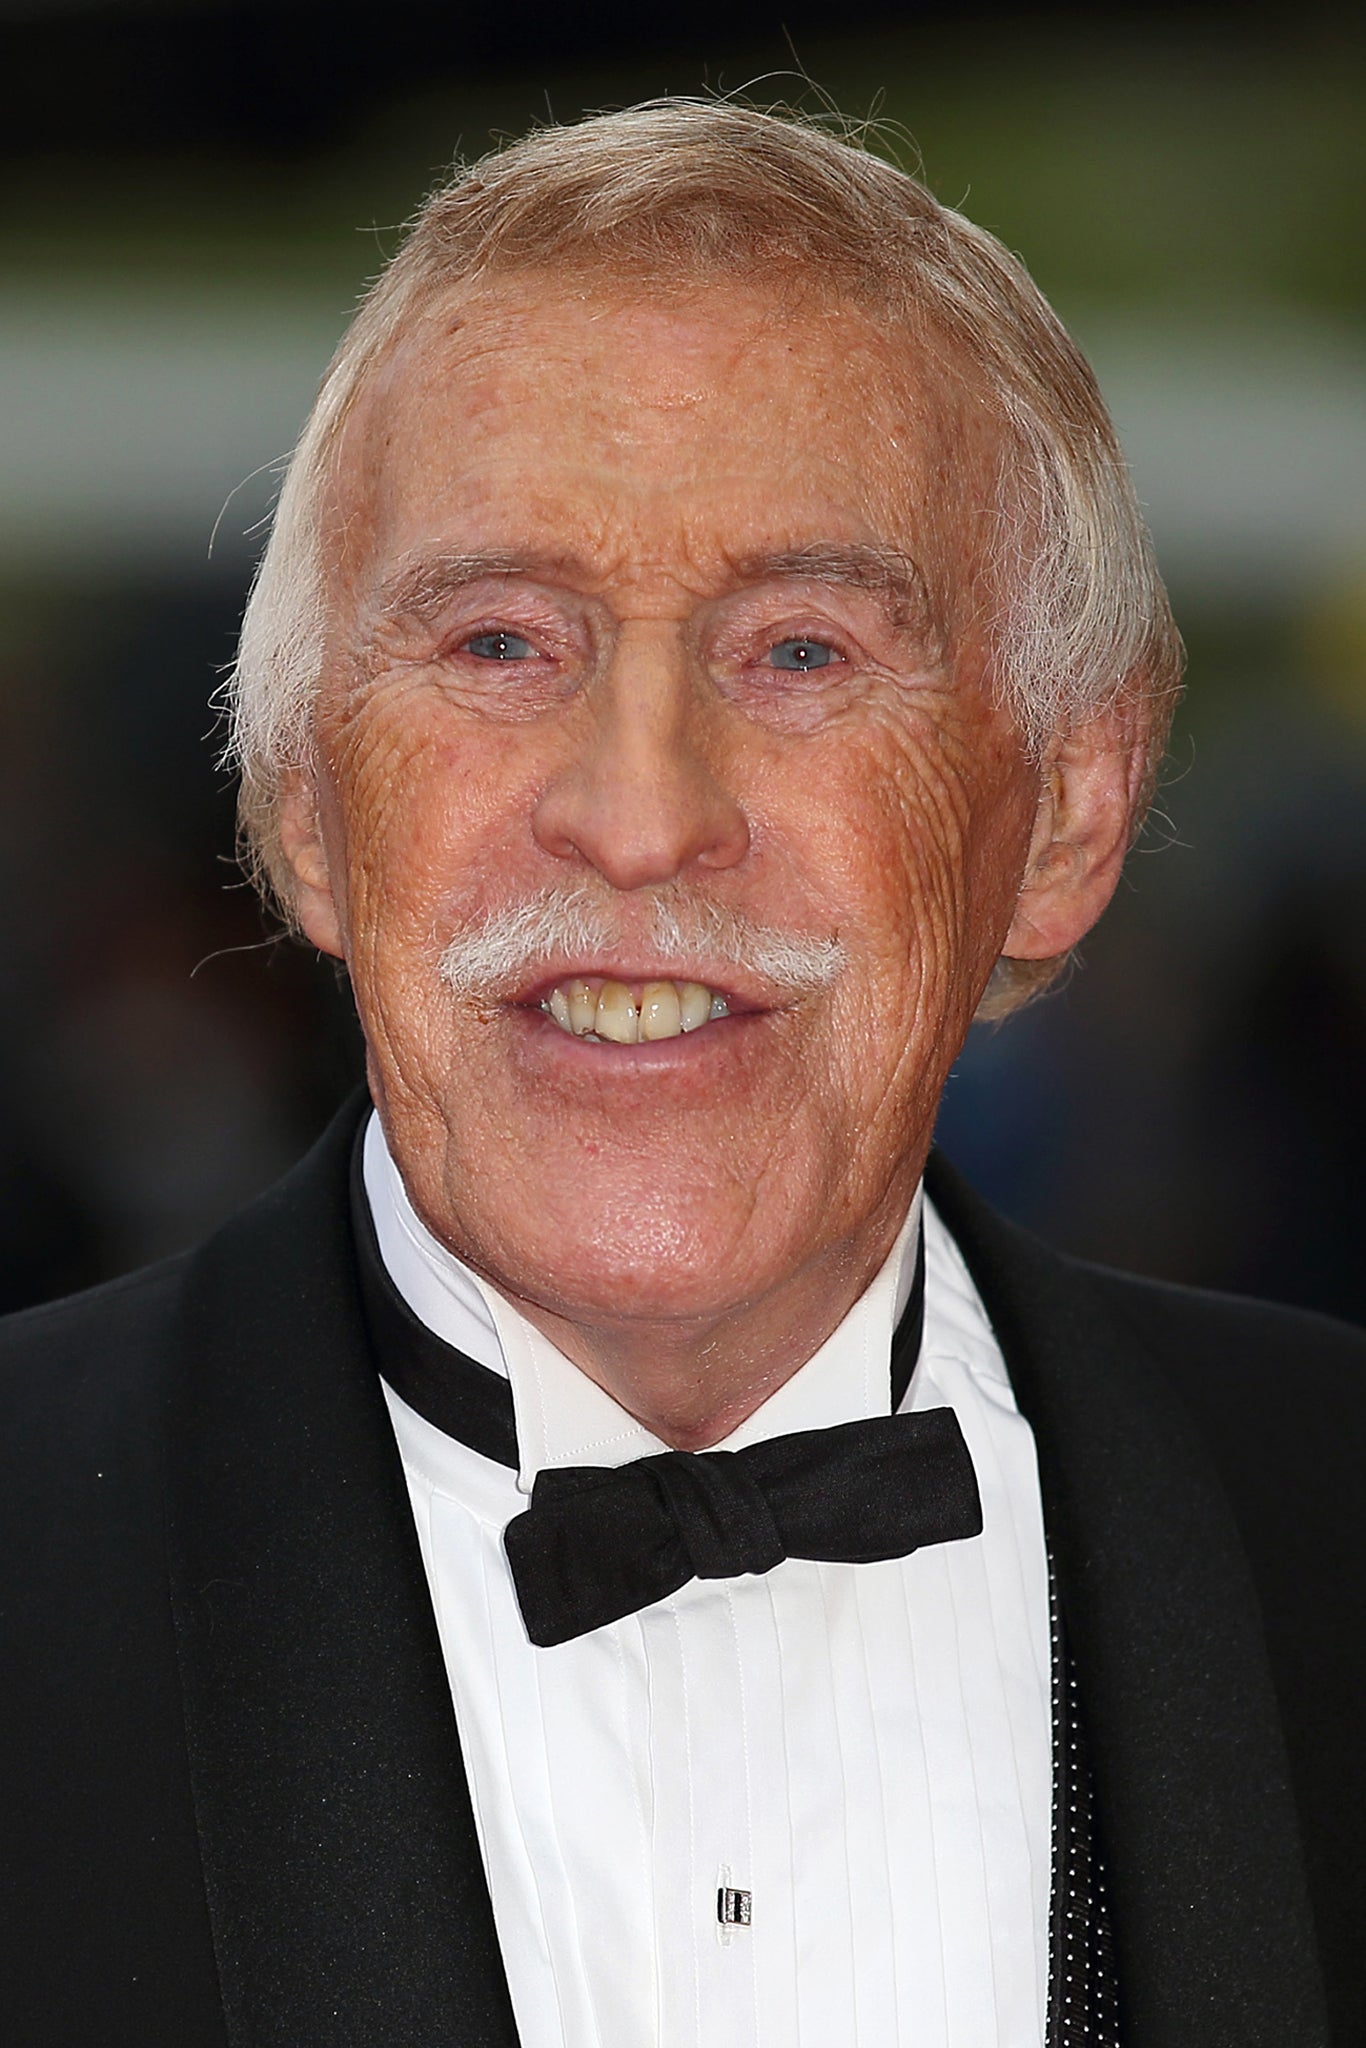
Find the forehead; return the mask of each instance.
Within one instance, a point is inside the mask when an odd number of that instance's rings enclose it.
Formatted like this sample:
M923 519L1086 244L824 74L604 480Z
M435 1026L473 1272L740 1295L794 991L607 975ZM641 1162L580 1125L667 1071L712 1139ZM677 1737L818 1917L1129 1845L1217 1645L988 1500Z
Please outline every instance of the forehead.
M971 390L909 333L793 280L763 289L713 282L644 297L610 286L522 276L439 301L403 336L361 396L342 451L339 511L366 553L386 563L423 544L566 545L605 569L633 557L705 564L709 557L855 540L900 544L921 555L963 539L962 522L985 497L991 429Z

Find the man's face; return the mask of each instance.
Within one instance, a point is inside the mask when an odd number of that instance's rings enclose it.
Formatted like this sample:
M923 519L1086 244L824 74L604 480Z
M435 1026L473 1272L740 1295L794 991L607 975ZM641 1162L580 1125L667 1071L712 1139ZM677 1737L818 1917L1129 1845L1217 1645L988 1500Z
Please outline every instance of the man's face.
M703 1327L797 1288L855 1293L886 1253L921 1169L942 1084L1011 920L1036 806L1037 776L984 686L970 535L987 521L991 451L969 439L974 408L853 309L716 287L644 304L609 290L516 279L449 305L404 344L366 395L348 431L339 489L350 545L338 629L353 653L325 688L316 729L322 858L300 900L310 936L348 959L386 1130L416 1206L437 1235L509 1294L575 1326L672 1320ZM600 919L593 937L546 945L491 980L453 987L441 964L451 941L544 896L574 896ZM728 1012L696 1028L632 1044L575 1034L604 981L624 986L607 1008L625 1016L649 983L702 985ZM808 973L786 976L780 956L733 961L707 929L710 912L806 942ZM682 943L655 927L660 902L678 912ZM669 990L651 997L658 1029L675 1024Z

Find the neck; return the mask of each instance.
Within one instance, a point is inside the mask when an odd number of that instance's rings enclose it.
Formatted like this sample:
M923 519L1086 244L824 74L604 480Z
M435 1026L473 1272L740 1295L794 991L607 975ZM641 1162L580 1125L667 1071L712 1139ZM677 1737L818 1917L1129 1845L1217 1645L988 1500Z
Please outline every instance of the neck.
M461 1258L468 1278L452 1273L444 1284L459 1292L476 1275L514 1308L533 1329L662 1443L681 1450L704 1450L732 1434L814 1356L877 1277L901 1231L919 1176L911 1173L851 1230L752 1299L696 1314L638 1312L606 1315L550 1304L445 1246L415 1209L376 1123L367 1135L364 1179L371 1187L381 1244L386 1244L386 1216L393 1241L383 1255L398 1280L406 1242L418 1249L418 1265L439 1283L442 1259ZM909 1290L910 1271L890 1277L892 1292ZM893 1321L900 1309L888 1300Z
M753 1305L708 1317L571 1320L500 1288L527 1321L651 1433L674 1449L701 1451L725 1439L813 1357L871 1283L891 1252L902 1218L856 1247L842 1246Z

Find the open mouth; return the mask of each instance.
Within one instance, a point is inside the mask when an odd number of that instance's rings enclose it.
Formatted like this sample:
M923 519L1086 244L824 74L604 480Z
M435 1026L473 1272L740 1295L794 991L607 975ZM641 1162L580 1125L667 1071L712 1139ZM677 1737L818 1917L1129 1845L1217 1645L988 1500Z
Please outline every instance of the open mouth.
M566 1034L591 1041L630 1045L663 1040L687 1034L731 1013L725 997L703 984L691 981L653 980L634 982L579 976L557 983L539 1006Z

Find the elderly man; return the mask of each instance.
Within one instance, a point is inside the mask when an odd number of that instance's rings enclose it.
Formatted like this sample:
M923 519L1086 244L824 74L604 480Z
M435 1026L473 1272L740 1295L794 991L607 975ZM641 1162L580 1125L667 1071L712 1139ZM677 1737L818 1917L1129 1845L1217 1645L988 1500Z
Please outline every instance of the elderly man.
M234 703L245 825L258 867L293 924L348 968L367 1042L372 1113L351 1110L292 1178L188 1259L15 1321L5 1337L13 1619L5 2038L21 2044L589 2048L1028 2048L1084 2042L1222 2048L1362 2039L1360 1770L1346 1635L1362 1611L1362 1340L1324 1321L1082 1270L1001 1224L929 1154L938 1096L974 1013L1002 1013L1048 979L1107 903L1144 806L1177 684L1180 650L1112 431L1088 369L1014 259L900 172L819 130L729 105L670 103L543 132L485 161L433 198L343 341L294 460L244 627Z

